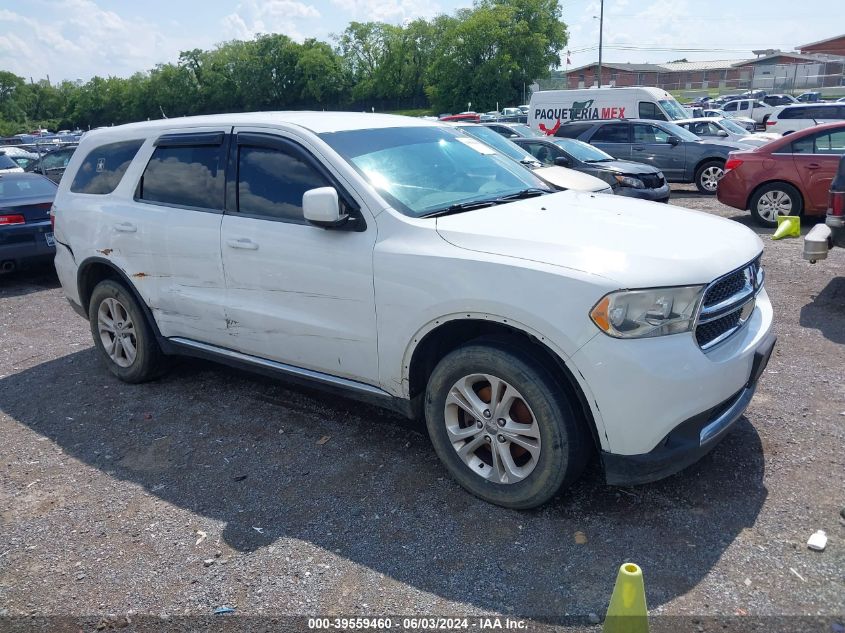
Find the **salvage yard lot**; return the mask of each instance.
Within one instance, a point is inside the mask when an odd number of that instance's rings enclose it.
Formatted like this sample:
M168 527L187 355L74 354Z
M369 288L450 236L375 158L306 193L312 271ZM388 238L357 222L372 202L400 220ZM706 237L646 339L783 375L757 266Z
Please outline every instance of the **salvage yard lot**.
M622 489L605 486L596 463L573 488L539 511L513 512L476 500L447 478L421 427L386 412L202 361L180 360L162 381L135 386L118 383L96 358L87 324L71 311L49 269L0 279L0 615L209 615L219 606L235 607L237 615L441 615L500 614L551 625L565 617L604 614L619 564L631 560L643 568L651 615L819 615L835 618L845 613L845 522L839 517L845 501L845 252L838 250L814 267L801 259L801 240L769 241L770 232L752 226L749 216L695 193L693 186L674 186L672 203L736 219L764 236L766 284L775 308L778 345L746 415L712 454L680 474L652 485ZM830 537L824 553L808 551L805 540L820 528Z

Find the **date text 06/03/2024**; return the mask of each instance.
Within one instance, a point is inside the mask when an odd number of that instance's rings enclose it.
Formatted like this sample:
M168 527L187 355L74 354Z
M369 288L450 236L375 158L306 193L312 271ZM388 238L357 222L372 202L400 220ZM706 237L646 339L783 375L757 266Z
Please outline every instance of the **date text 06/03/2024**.
M308 628L314 630L339 630L343 631L366 630L384 631L388 630L427 631L468 630L482 631L505 630L524 630L528 627L526 621L507 617L405 617L401 618L379 617L314 617L307 620Z

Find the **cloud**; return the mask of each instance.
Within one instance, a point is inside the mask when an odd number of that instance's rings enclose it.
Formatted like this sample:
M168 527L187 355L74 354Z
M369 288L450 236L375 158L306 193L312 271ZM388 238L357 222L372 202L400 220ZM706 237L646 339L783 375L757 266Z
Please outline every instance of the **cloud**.
M125 76L151 67L162 58L178 54L178 46L166 38L153 24L138 19L126 20L116 13L102 8L92 0L51 0L44 3L49 20L35 19L10 10L0 10L0 63L0 67L28 78L40 79L50 75L53 80L86 78L92 74Z
M399 24L418 18L431 18L443 12L439 4L432 2L421 2L417 0L331 0L331 2L345 12L351 15L351 19L358 21L378 21ZM471 6L469 1L456 3L462 6Z
M296 22L305 19L321 18L321 14L314 6L293 0L245 0L236 7L234 12L223 17L221 23L227 36L234 39L251 39L259 33L282 33L296 40L301 40L305 37L300 31Z

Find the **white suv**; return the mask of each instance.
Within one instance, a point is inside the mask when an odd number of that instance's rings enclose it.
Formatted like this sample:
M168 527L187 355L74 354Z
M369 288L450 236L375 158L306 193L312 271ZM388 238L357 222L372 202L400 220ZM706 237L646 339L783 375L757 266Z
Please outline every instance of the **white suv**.
M168 354L196 355L320 385L425 419L436 452L458 483L486 500L516 509L540 505L577 477L593 453L599 451L609 483L628 484L650 481L681 470L712 448L744 412L773 347L772 308L762 282L760 238L739 223L666 205L572 191L553 193L527 169L447 126L418 119L370 114L289 112L238 114L165 120L107 128L85 135L62 180L54 207L57 270L69 302L90 322L96 348L110 370L125 382L141 382L161 375Z

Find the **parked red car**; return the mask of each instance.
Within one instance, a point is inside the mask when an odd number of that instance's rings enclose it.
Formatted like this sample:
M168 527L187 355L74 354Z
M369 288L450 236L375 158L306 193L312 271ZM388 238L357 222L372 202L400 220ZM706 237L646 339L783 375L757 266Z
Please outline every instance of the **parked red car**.
M845 152L845 121L816 126L790 134L752 150L731 152L725 164L723 178L718 182L717 197L721 203L743 210L750 209L752 216L758 224L768 227L776 227L776 216L783 215L825 216L828 205L829 190L841 157Z

